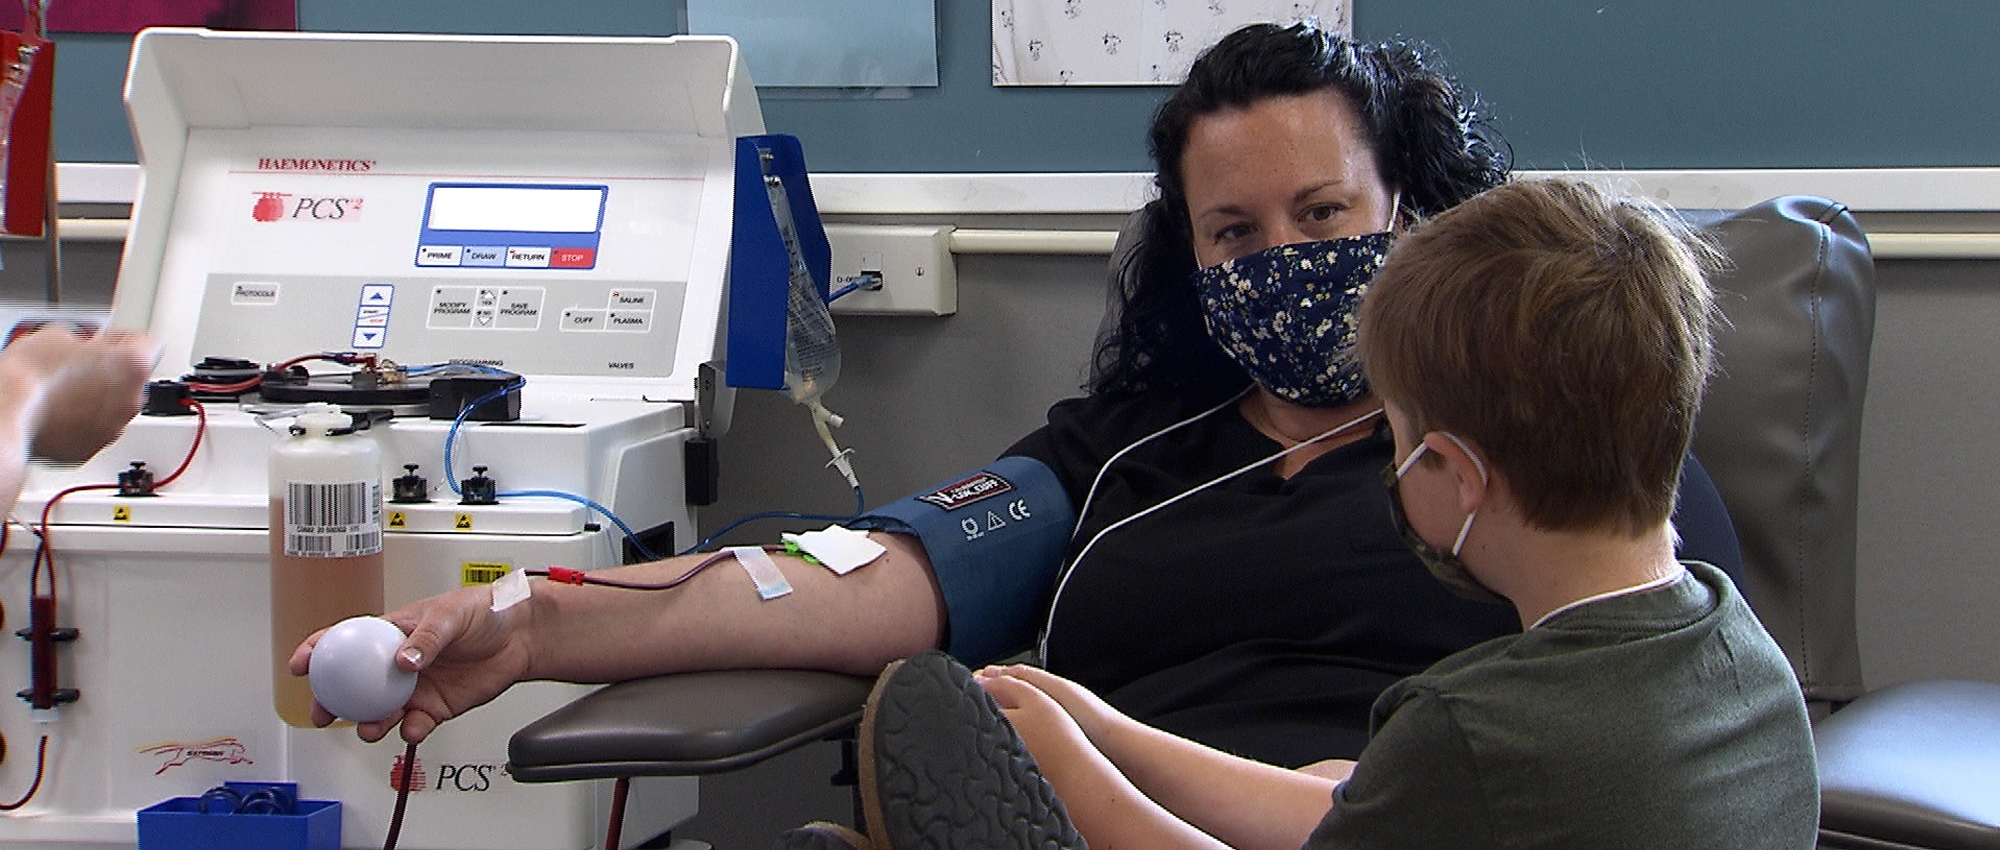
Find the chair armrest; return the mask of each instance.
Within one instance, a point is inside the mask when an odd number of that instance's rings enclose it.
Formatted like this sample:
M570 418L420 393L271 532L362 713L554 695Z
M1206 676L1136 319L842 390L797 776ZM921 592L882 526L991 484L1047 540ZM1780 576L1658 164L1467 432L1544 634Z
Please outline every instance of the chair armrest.
M1869 693L1814 725L1822 788L1822 846L1913 847L1965 850L2000 847L2000 742L2000 683L1937 680L1903 683Z
M547 782L644 776L683 776L716 773L743 767L851 728L858 722L874 679L820 671L788 670L734 670L674 674L613 684L578 699L518 730L508 741L509 772L519 782Z

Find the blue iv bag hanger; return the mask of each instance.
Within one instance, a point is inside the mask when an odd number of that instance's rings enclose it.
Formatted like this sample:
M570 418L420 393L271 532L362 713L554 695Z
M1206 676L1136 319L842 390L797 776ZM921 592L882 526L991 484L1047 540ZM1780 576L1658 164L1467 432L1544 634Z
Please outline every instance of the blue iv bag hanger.
M789 296L795 287L808 289L824 303L829 293L831 253L820 215L813 201L799 139L785 134L738 137L736 150L732 244L730 262L726 383L732 387L785 390L784 368Z

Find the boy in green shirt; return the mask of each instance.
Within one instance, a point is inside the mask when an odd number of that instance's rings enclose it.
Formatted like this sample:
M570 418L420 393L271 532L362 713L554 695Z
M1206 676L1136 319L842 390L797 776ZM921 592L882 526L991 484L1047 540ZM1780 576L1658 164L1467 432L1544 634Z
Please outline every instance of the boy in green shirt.
M1818 791L1806 706L1785 659L1731 582L1710 564L1676 561L1671 517L1679 472L1712 363L1710 327L1719 319L1703 270L1714 253L1676 221L1578 182L1520 181L1491 190L1402 236L1364 298L1358 351L1393 433L1398 461L1383 473L1393 517L1430 572L1457 593L1513 606L1525 631L1467 649L1392 687L1375 703L1370 742L1356 761L1293 771L1238 758L1135 722L1074 683L1023 665L966 672L941 654L922 655L886 670L863 722L863 793L873 846L902 850L943 847L1266 848L1812 848L1817 833ZM787 835L781 847L864 847L871 840L814 826Z

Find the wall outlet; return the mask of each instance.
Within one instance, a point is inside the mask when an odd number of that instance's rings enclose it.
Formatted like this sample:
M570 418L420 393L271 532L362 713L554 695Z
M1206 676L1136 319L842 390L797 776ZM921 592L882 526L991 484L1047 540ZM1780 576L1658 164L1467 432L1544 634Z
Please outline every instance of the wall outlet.
M861 289L832 301L829 308L836 314L878 314L952 315L957 301L955 263L948 246L954 227L947 225L896 225L826 224L825 229L831 249L832 291L838 291L861 278L864 272L879 272L882 284L876 289Z

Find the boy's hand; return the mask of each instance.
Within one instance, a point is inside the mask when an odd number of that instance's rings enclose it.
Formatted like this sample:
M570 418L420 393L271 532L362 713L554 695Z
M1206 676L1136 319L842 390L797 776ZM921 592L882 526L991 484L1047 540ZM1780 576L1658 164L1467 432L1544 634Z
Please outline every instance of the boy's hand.
M31 374L42 390L33 425L32 452L37 457L74 464L85 461L114 439L139 410L145 382L159 354L156 344L143 335L124 331L81 332L59 326L46 326L12 340L0 354L0 365Z
M1053 700L1066 712L1094 745L1102 749L1109 745L1109 733L1117 726L1134 722L1095 694L1077 683L1039 668L1026 665L1005 665L982 668L975 677L983 685L991 679L1012 679L1024 684Z
M1061 775L1063 766L1091 758L1098 751L1069 712L1054 698L1023 679L997 672L990 667L976 672L975 679L995 701L1047 775Z

